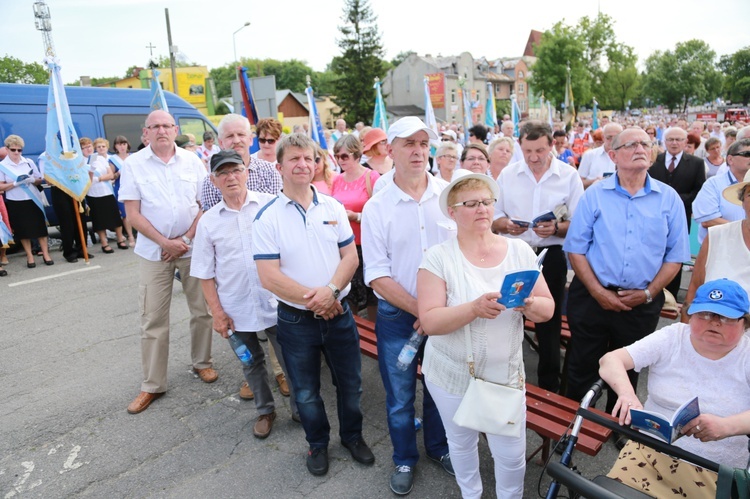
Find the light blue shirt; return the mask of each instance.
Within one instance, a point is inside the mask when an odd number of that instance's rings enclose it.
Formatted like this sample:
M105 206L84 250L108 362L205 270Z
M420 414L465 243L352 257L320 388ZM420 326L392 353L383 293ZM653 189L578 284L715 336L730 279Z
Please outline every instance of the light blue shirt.
M729 186L739 182L729 170L723 174L719 173L706 180L692 204L693 216L698 224L718 218L722 218L732 221L743 220L745 217L745 212L742 206L733 204L724 199L722 194L724 189ZM707 234L708 229L700 225L698 235L698 241L701 245Z
M566 252L585 255L600 283L605 287L614 286L630 289L643 289L655 278L663 263L682 263L690 258L689 240L683 203L674 189L659 181L647 176L645 186L632 196L619 184L619 178L616 174L596 183L586 190L572 219L563 248Z

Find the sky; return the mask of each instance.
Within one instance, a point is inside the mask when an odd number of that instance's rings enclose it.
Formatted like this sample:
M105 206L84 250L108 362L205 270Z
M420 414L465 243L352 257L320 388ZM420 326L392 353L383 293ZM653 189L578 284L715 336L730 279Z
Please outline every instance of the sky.
M234 60L234 41L237 57L303 60L316 71L322 71L332 58L341 52L336 43L342 23L344 0L263 0L47 0L51 15L52 37L65 82L75 81L81 76L101 77L124 76L127 68L134 65L145 66L149 59L149 44L155 45L154 56L168 55L165 8L169 9L173 44L192 62L212 68L222 66ZM750 45L750 40L733 20L750 20L750 0L728 0L715 4L700 0L634 0L628 1L594 0L515 2L478 2L461 11L463 3L444 0L370 0L388 61L403 51L414 51L421 55L456 55L467 50L476 59L521 56L531 30L547 31L559 20L573 25L583 16L595 17L599 10L615 19L614 30L618 41L633 46L641 62L656 50L674 49L676 43L695 38L704 39L720 57ZM33 0L0 0L0 17L3 21L0 56L10 55L26 62L42 62L44 56L43 37L34 27ZM530 5L528 12L519 6Z

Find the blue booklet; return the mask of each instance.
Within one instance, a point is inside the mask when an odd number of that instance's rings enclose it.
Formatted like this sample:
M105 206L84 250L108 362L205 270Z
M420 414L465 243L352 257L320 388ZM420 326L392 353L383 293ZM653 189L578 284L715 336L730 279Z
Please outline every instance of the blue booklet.
M521 220L511 219L512 222L520 226L525 227L536 227L539 223L547 221L555 220L556 218L555 214L551 211L539 215L530 222Z
M694 418L700 415L698 396L685 403L677 409L671 419L661 414L641 409L630 409L631 421L631 427L653 436L670 444L682 436L681 429Z
M507 274L504 279L500 291L501 295L497 302L505 305L507 309L523 306L525 298L529 297L541 272L543 261L548 249L544 249L538 256L536 262L536 269L521 270Z

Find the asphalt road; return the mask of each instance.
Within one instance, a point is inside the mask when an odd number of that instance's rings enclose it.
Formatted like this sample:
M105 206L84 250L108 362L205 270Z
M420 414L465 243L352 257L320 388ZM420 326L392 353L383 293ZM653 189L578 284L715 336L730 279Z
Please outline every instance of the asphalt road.
M57 264L46 267L38 256L36 269L27 269L22 254L10 255L9 276L0 278L1 327L0 340L0 497L137 497L366 498L393 497L387 485L392 468L391 449L384 409L384 392L375 360L363 358L363 386L364 436L376 455L376 463L368 468L353 461L347 450L339 445L334 395L326 368L323 372L324 397L331 422L330 471L325 477L310 476L305 467L306 444L302 427L291 420L288 402L274 387L278 415L271 437L260 441L251 434L256 415L253 403L240 400L237 394L242 379L240 365L226 341L214 333L214 365L220 376L217 382L205 385L192 373L189 356L188 311L179 284L174 287L172 304L169 391L142 414L132 416L124 410L139 391L141 373L137 307L137 258L131 250L102 254L98 245L90 249L96 257L88 263L66 263L59 251L51 253ZM415 488L410 497L445 498L461 497L456 482L432 461L422 459L416 468ZM577 453L576 464L589 477L606 471L617 456L614 446L608 443L596 459ZM494 497L493 463L485 443L480 441L481 469L486 497ZM537 483L544 469L532 461L527 466L525 497L537 497ZM526 349L528 380L535 383L536 355ZM540 439L528 431L528 450L537 447Z

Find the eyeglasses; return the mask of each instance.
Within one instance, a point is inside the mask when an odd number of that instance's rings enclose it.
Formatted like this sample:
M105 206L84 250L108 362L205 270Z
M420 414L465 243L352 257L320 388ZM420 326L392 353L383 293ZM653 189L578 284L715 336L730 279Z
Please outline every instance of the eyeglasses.
M226 178L230 175L234 177L234 176L238 176L245 172L246 168L244 167L239 167L229 170L227 169L212 173L214 176L221 179Z
M734 156L739 156L745 158L750 158L750 150L744 150L746 151L741 151L730 155Z
M680 142L684 142L688 139L686 138L669 138L665 139L665 142L670 143Z
M479 156L465 157L465 161L470 162L485 162L488 160L482 155Z
M652 147L652 142L648 141L629 141L613 149L616 150L624 149L629 150L635 150L640 144L644 149L648 149Z
M321 157L317 157L315 158L315 162L316 164L320 163L321 159Z
M276 143L276 139L270 138L259 138L258 141L261 144L266 144L272 145Z
M166 131L170 130L176 126L177 125L171 124L157 124L153 125L147 125L146 128L153 131L158 131L159 129L163 129Z
M14 152L20 153L24 150L21 148L9 148L9 151Z
M709 312L700 312L693 314L701 319L707 321L719 321L722 325L731 324L735 324L743 318L731 318L720 315L715 313Z
M352 156L346 153L343 153L339 155L334 155L334 158L338 161L348 161Z
M485 207L488 208L494 205L496 201L493 197L488 199L480 200L470 200L458 203L451 205L453 207L459 207L461 206L473 209L477 208L480 204Z
M439 158L447 158L455 162L458 159L457 156L453 155L446 155L448 154L439 156Z

